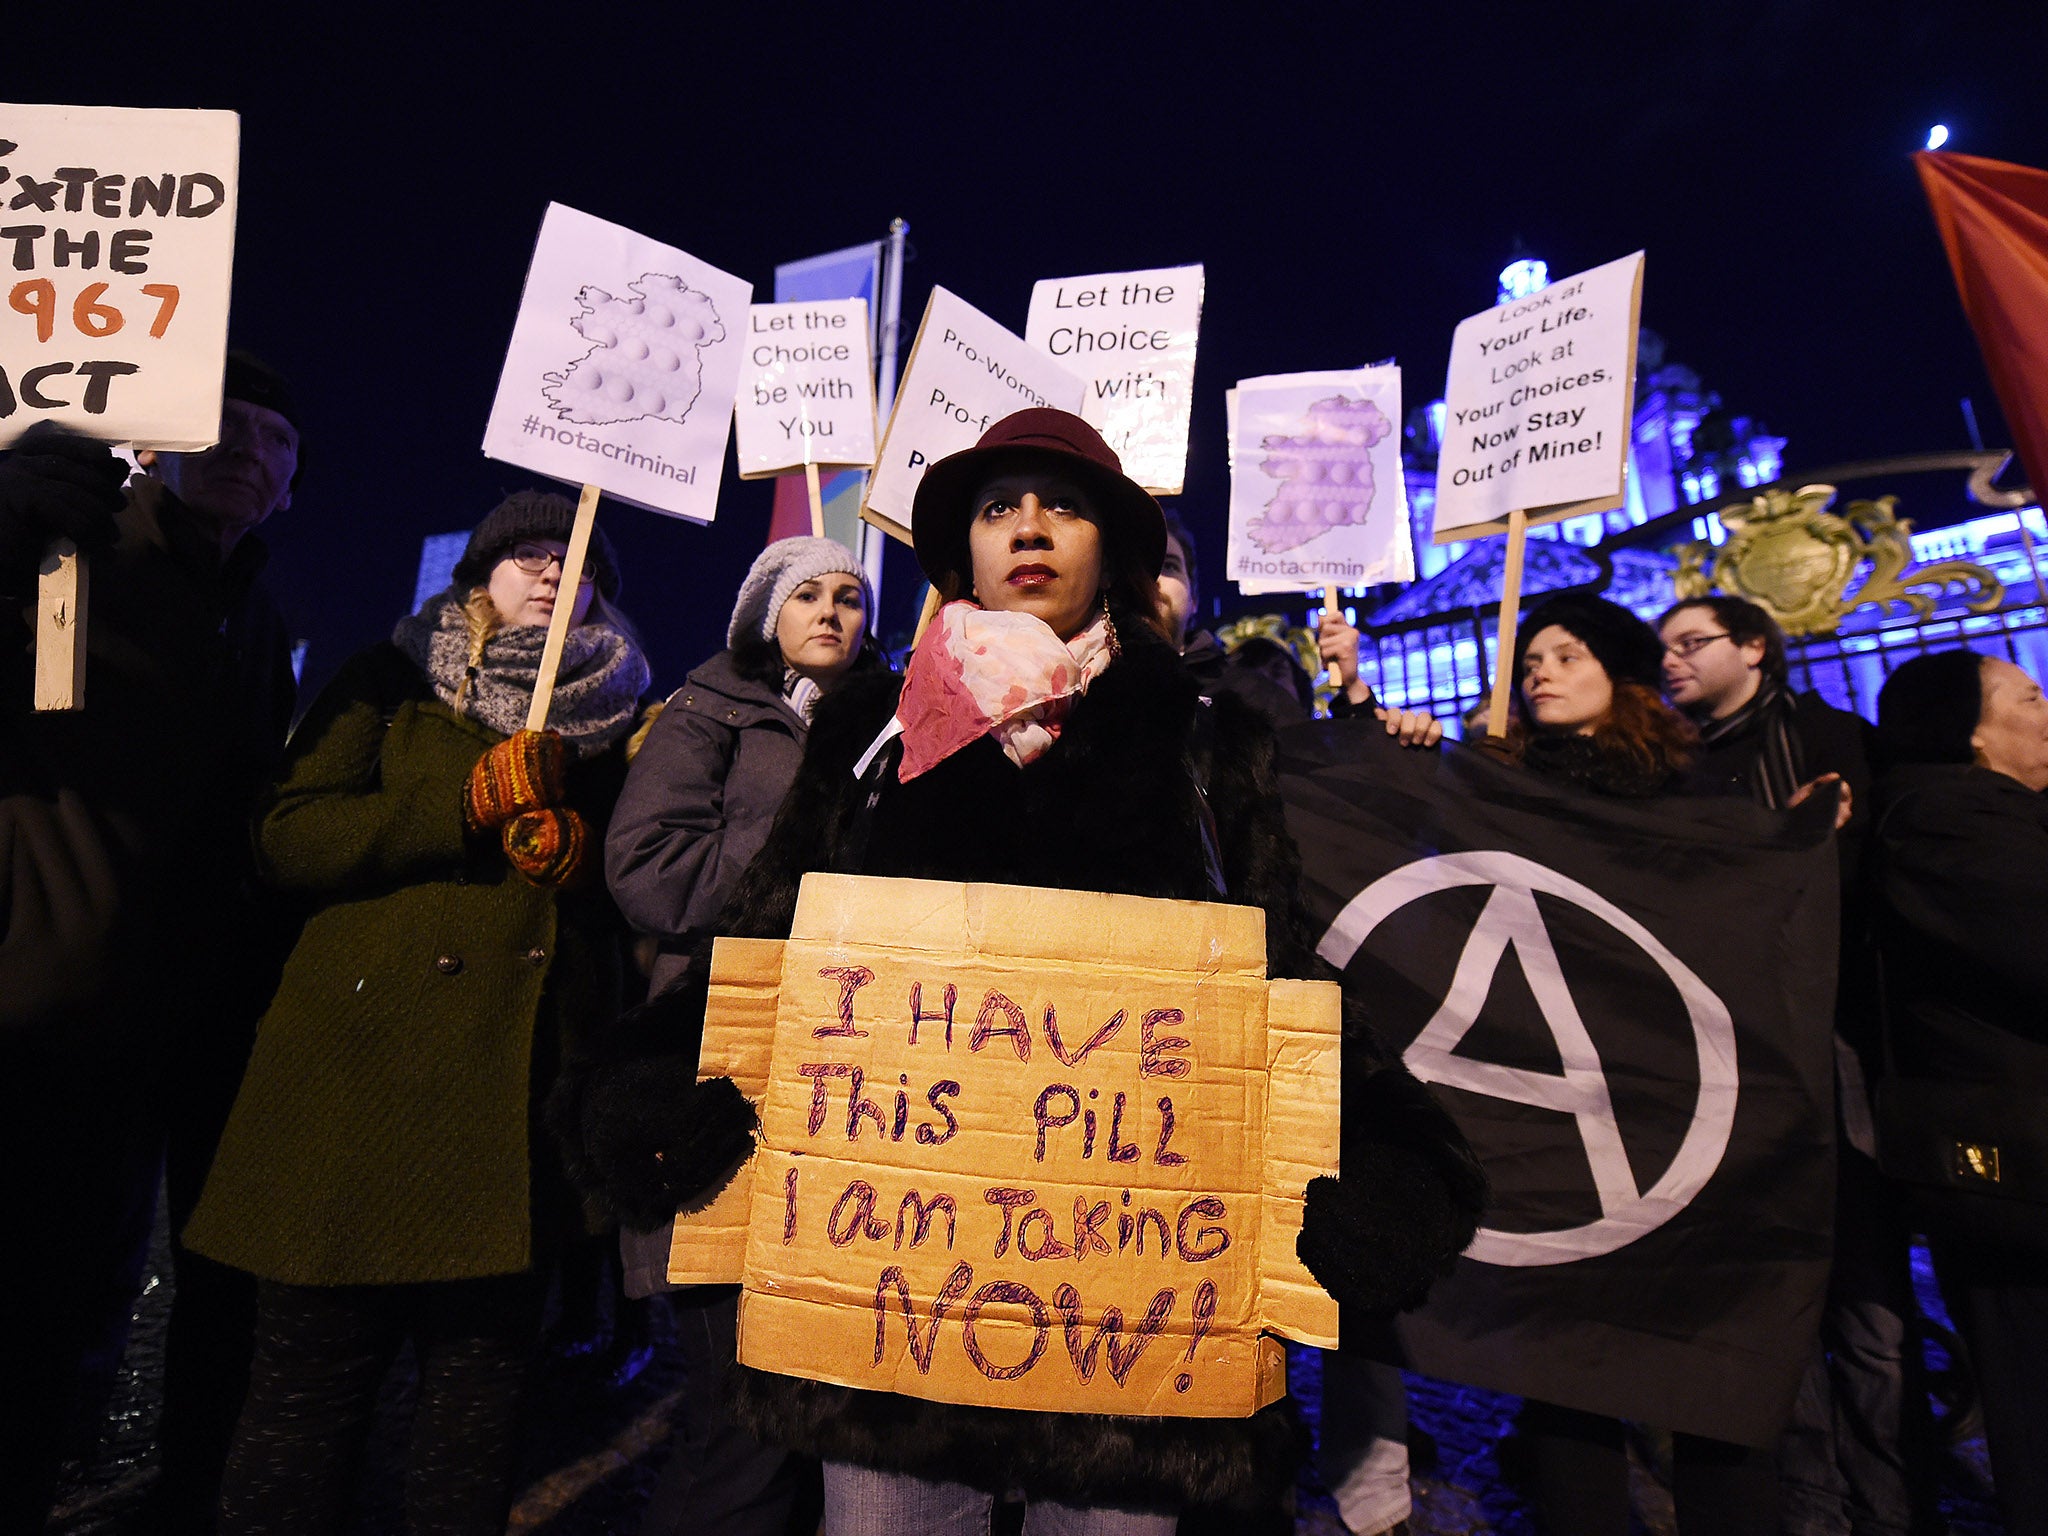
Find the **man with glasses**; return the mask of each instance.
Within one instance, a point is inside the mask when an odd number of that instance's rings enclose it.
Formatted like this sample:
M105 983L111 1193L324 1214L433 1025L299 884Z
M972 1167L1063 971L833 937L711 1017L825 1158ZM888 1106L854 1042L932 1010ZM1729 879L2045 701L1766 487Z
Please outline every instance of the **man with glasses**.
M1659 621L1665 691L1671 702L1692 719L1702 735L1700 772L1775 809L1801 800L1801 788L1829 775L1837 776L1847 792L1852 819L1869 797L1871 727L1857 716L1830 706L1814 692L1794 694L1789 686L1784 635L1775 620L1762 607L1737 597L1685 599L1667 611Z
M1858 865L1870 817L1872 728L1864 719L1790 688L1783 631L1764 608L1737 597L1682 600L1659 620L1665 693L1701 730L1700 773L1779 810L1836 780L1843 794L1838 830L1843 896L1843 932L1836 1017L1838 1177L1834 1265L1816 1352L1781 1447L1785 1530L1793 1536L1921 1530L1932 1506L1929 1480L1918 1452L1918 1423L1908 1424L1907 1318L1911 1316L1907 1235L1877 1165L1865 1066L1876 1052L1874 980L1860 911Z

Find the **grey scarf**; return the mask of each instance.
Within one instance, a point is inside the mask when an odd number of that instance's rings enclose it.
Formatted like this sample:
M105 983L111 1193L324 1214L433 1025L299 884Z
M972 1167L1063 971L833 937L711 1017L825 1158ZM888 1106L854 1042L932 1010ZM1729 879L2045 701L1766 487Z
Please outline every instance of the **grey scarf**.
M1757 753L1752 772L1743 776L1754 798L1768 809L1783 809L1805 780L1803 753L1794 728L1795 702L1790 693L1766 677L1748 702L1725 718L1699 722L1701 741L1708 747L1755 732Z
M501 627L488 639L474 677L464 690L471 641L461 593L452 588L427 601L418 612L397 622L392 641L422 669L440 701L509 736L524 727L546 638L543 626ZM588 623L568 630L547 723L578 757L596 756L631 730L651 675L643 654L623 633L602 623Z

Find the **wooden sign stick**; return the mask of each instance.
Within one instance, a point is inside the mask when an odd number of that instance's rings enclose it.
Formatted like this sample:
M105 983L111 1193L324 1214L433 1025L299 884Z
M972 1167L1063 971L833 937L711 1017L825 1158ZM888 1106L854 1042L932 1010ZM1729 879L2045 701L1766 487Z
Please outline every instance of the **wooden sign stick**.
M806 459L804 466L809 503L812 537L823 537L825 533L819 471L815 462Z
M83 710L86 655L85 630L88 590L88 564L71 540L59 538L49 545L39 566L38 597L35 642L34 709L40 712Z
M912 644L913 650L921 640L930 624L944 604L936 587L928 585L922 607L913 633Z
M1506 736L1513 660L1519 614L1527 528L1526 510L1515 509L1509 515L1503 589L1498 622L1496 668L1488 716L1488 735L1501 739Z
M564 646L578 593L601 488L594 484L583 485L567 549L526 724L528 730L544 730Z

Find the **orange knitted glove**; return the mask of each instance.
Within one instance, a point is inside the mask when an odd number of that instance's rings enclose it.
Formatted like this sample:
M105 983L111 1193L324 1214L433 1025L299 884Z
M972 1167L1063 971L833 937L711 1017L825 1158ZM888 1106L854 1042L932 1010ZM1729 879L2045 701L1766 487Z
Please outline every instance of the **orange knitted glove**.
M520 813L505 824L500 835L508 861L532 884L562 888L576 886L585 872L589 835L588 824L571 808L548 808Z
M472 768L464 785L463 812L466 827L474 832L498 829L520 814L559 804L565 793L566 753L558 732L522 730L487 750Z

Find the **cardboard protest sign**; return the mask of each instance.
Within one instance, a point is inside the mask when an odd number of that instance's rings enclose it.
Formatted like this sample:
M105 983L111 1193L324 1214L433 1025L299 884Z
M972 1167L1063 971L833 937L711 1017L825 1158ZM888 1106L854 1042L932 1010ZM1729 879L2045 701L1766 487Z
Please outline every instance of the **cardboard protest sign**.
M1389 364L1363 369L1270 376L1242 381L1226 395L1231 473L1226 575L1249 595L1413 579L1412 543L1400 449L1401 387L1399 367Z
M0 312L0 448L43 420L98 439L169 450L203 450L218 440L236 219L239 119L234 112L0 104L0 194L10 215L0 245L7 254L6 305Z
M1125 474L1155 494L1180 494L1184 482L1199 324L1204 290L1204 268L1198 264L1182 267L1044 280L1034 285L1025 338L1081 377L1087 387L1080 415L1099 431L1121 460Z
M789 941L718 941L700 1073L730 1075L761 1108L760 1147L706 1209L677 1218L669 1275L681 1283L743 1282L740 1360L765 1370L943 1401L1056 1411L1202 1416L1246 1416L1284 1391L1284 1355L1272 1333L1334 1348L1337 1308L1294 1257L1306 1182L1337 1167L1340 1000L1334 983L1266 980L1263 914L1255 909L1042 889L813 874L805 879Z
M749 311L746 358L735 408L738 459L742 478L759 478L806 466L863 467L873 464L875 449L874 379L867 304L858 299L753 305Z
M1446 426L1439 459L1433 533L1437 544L1506 531L1509 512L1523 510L1533 524L1621 506L1624 499L1643 261L1639 251L1461 321L1454 333L1446 393Z
M907 543L914 493L925 468L937 459L972 446L995 421L1027 407L1053 407L1080 414L1085 390L1080 378L943 287L934 287L912 348L868 488L862 516Z
M486 455L664 513L707 524L713 520L728 428L744 352L751 285L679 250L553 202L545 214L483 444Z

